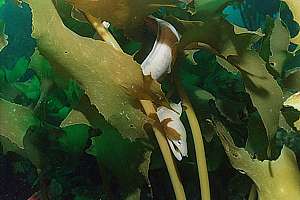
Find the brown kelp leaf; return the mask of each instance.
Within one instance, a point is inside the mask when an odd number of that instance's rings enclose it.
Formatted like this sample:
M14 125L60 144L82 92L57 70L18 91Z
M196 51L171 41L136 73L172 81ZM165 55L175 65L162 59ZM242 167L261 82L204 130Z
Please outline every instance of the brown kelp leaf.
M82 11L100 19L107 21L111 23L119 28L130 31L142 24L145 17L150 14L156 10L161 6L170 6L174 5L172 0L167 0L108 0L103 0L99 1L91 0L65 0L72 4L76 10L74 16L78 16L78 11Z
M288 49L290 42L290 37L289 32L286 27L284 27L280 18L277 18L274 23L274 27L270 36L270 49L271 53L269 62L270 62L272 68L275 69L278 74L281 75L283 66L287 58L288 53Z
M216 56L216 61L224 68L229 72L230 72L234 73L239 72L237 68L232 65L232 64L222 57L218 56Z
M300 25L300 1L298 0L281 0L283 1L288 5L290 10L292 11L293 15L295 21ZM300 45L300 33L297 33L299 34L295 37L291 39L291 42L296 43L294 44Z
M250 177L254 182L257 189L258 195L260 200L270 200L295 199L299 198L300 194L300 175L295 154L288 147L284 146L278 159L273 161L266 160L262 161L252 158L249 154L244 148L240 148L236 147L232 138L229 133L223 125L219 122L215 121L215 127L218 133L218 135L224 147L226 153L233 167L243 173Z
M140 95L144 94L145 99L142 98L144 96L141 96L141 98L141 99L146 100L151 100L155 103L159 105L168 105L169 107L169 104L162 90L161 85L158 81L152 79L151 76L144 76L144 84L142 89L143 90L139 92L140 94Z
M280 87L276 81L272 76L267 70L265 66L265 63L261 57L256 52L252 51L245 51L241 57L229 57L232 63L239 68L243 78L246 90L249 94L253 104L257 109L261 117L267 132L268 138L272 139L278 129L280 110L282 106L282 102L283 96L282 91ZM251 74L246 71L250 69L255 74Z
M196 42L208 45L209 50L226 61L222 60L218 63L222 65L228 70L233 72L232 66L238 69L242 75L245 84L246 90L249 94L254 105L260 114L267 132L269 139L272 139L278 127L280 110L282 105L282 93L281 89L270 73L266 69L265 63L254 50L251 50L251 45L263 36L259 31L249 31L235 26L220 18L213 18L208 21L185 21L173 18L171 19L174 23L182 32L182 39L179 46L184 47L192 42Z
M190 21L182 20L172 17L168 19L177 29L182 35L178 49L182 49L194 42L202 44L206 44L207 48L211 48L210 50L216 53L221 54L228 54L232 55L237 53L237 50L235 48L228 50L230 49L226 47L233 47L232 40L234 34L234 30L233 26L224 20L220 18L213 18L208 21Z
M37 125L39 124L39 120L37 119L33 116L33 112L28 108L20 105L9 102L3 99L0 99L0 136L2 136L9 139L12 143L14 143L20 148L24 148L23 143L23 139L25 135L27 130L30 126Z
M65 74L79 82L89 97L91 102L110 123L119 130L122 135L132 139L146 136L143 127L148 118L139 110L133 107L135 99L126 93L124 88L134 91L143 86L143 76L139 65L133 61L132 57L116 50L110 45L101 41L96 41L92 39L79 36L65 27L62 22L51 0L29 0L33 15L33 37L37 39L39 50L44 57L48 59L53 66L55 66L58 73Z
M85 21L80 21L72 17L73 6L65 1L66 0L52 0L61 18L66 26L75 32L83 36L88 37L93 37L95 33L95 31L92 26L92 25L88 23Z
M197 48L205 48L216 54L226 58L230 55L239 55L244 51L249 48L250 44L259 40L263 35L260 31L248 31L245 29L231 24L227 21L220 17L210 18L209 20L199 21L193 21L181 20L175 17L171 17L167 19L178 29L182 36L179 45L178 49L183 49L194 43L198 44Z

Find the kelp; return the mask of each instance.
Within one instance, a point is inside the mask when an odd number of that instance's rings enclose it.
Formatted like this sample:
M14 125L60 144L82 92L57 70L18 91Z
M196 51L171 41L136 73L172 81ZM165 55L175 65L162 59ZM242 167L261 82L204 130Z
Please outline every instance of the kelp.
M259 56L257 53L248 51L250 52L245 53L243 57L237 65L244 69L254 67L255 71L253 75L249 74L250 73L241 72L243 77L247 93L250 95L253 104L257 109L261 117L263 122L266 129L269 140L272 140L278 127L280 110L282 106L282 91L278 84L271 74L267 70L265 66L265 62ZM268 101L268 104L264 103Z
M300 112L300 93L298 92L294 94L289 97L283 104L283 105L287 107L291 107ZM300 131L300 116L297 117L299 118L294 121L292 126L296 128L296 130Z
M245 29L241 29L231 24L223 19L217 17L208 21L187 21L176 19L172 19L178 28L182 30L182 39L179 45L183 47L187 47L194 42L198 42L199 47L205 48L220 57L222 62L219 63L227 70L234 72L233 68L235 68L239 71L243 78L247 93L249 94L253 104L257 109L260 114L265 126L267 134L269 139L272 140L277 129L279 121L279 115L282 103L282 90L276 81L266 68L266 63L252 47L252 45L264 36L259 32L249 31Z
M269 62L271 66L277 73L280 77L282 74L283 68L289 54L288 49L290 41L290 36L288 31L286 27L281 23L283 23L279 18L274 21L274 26L272 31L270 35L270 49Z
M295 0L283 0L283 2L284 2L288 5L290 10L291 10L293 14L294 20L295 21L300 25L300 2ZM299 32L296 36L291 39L291 42L296 43L294 44L300 45L300 34Z
M53 2L61 18L66 26L78 34L82 35L80 36L92 37L95 33L95 32L92 26L85 21L87 20L81 21L78 20L72 16L73 6L68 2L64 0L54 0L51 2Z
M7 39L8 39L7 35L4 33L5 29L5 25L0 19L0 53L2 49L6 47L8 43Z
M286 72L284 79L284 86L287 88L296 90L300 90L300 78L299 80L300 74L300 66L293 66L297 68L295 68Z
M287 199L297 199L300 194L300 175L295 154L292 150L285 146L282 148L280 156L276 160L272 161L268 160L261 161L255 158L251 157L249 153L243 148L236 147L232 138L229 133L223 125L219 121L215 121L215 126L226 153L233 167L251 178L255 184L256 189L260 200L267 200L272 199L276 200ZM284 179L284 183L282 182Z
M50 0L44 1L33 0L29 1L33 14L33 37L37 39L38 43L38 48L42 55L50 61L59 73L72 78L79 82L89 97L91 102L108 121L119 130L122 135L132 139L146 136L142 126L148 121L145 115L139 110L133 107L136 99L128 94L132 91L138 91L143 85L143 79L140 67L137 63L133 61L132 57L118 51L104 42L82 37L72 32L64 26L54 6Z
M0 92L1 98L8 100L13 102L16 98L21 96L30 101L34 100L39 96L39 92L34 89L39 86L39 82L35 76L32 77L27 80L24 80L20 81L20 79L25 76L24 75L26 72L28 68L28 61L23 57L21 57L11 69L1 68L0 71ZM25 101L24 104L28 104Z
M187 125L187 119L193 106L197 114L191 124L192 130L197 116L199 120L202 131L206 133L206 159L209 165L210 179L213 183L220 180L226 182L219 188L221 193L227 189L223 186L234 181L236 192L230 191L229 198L238 198L241 187L244 194L240 198L246 198L251 181L245 177L243 186L232 179L236 174L224 177L228 170L233 170L227 165L222 165L224 158L222 144L233 167L251 178L254 182L260 199L296 199L299 195L299 172L294 154L289 148L298 154L299 130L298 92L283 102L289 96L299 90L298 50L291 53L295 45L290 45L298 36L291 40L289 30L282 21L282 16L276 15L267 19L266 27L261 30L253 31L231 24L222 12L227 5L231 4L233 9L238 9L240 1L216 0L207 0L181 1L175 9L172 0L140 1L117 0L113 1L53 0L28 0L33 16L32 35L37 42L37 49L32 56L18 57L16 64L8 65L0 71L0 94L6 107L0 107L0 112L9 112L8 116L16 119L23 116L30 121L15 127L11 124L7 127L11 132L0 130L0 140L5 154L8 150L19 152L25 146L26 156L38 169L42 170L41 177L37 182L42 182L44 174L49 180L49 185L38 188L47 190L49 197L57 199L73 198L78 199L112 198L121 199L140 199L146 197L172 199L174 194L164 185L169 179L162 177L164 166L162 160L152 148L144 129L146 123L151 122L141 110L138 100L146 99L156 103L157 108L168 101L177 101L185 92L192 102L183 101L183 107L187 114L182 117L183 124ZM94 40L93 24L83 16L93 16L94 22L108 21L112 24L108 30L120 43L121 48L126 43L122 37L133 36L127 33L146 31L143 26L143 18L152 13L156 17L164 19L175 26L181 33L181 39L177 46L177 54L175 66L181 68L170 75L171 83L166 80L162 81L163 88L170 98L166 101L160 84L143 76L139 65L134 61L133 57L111 47L107 42ZM199 192L197 187L189 187L195 185L195 161L190 129L186 127L189 157L182 159L179 171L182 176L177 185L181 187L182 199L196 197L208 199L209 189ZM90 180L90 175L74 176L72 171L79 163L97 179L96 183ZM173 91L172 78L179 75L184 91L177 90L179 94ZM292 2L286 0L294 16L294 22L299 21ZM274 158L284 144L281 154L276 160L264 160ZM231 135L226 130L221 123L216 122L215 117L223 121ZM13 114L14 106L21 110L17 116ZM199 169L207 173L204 164L199 164ZM148 111L149 116L157 111L153 109ZM19 8L29 8L24 2ZM169 9L156 9L168 6L174 7ZM85 181L92 185L85 189ZM170 154L168 163L174 163ZM11 102L21 103L30 107L22 106ZM217 132L221 141L213 135ZM203 186L209 188L208 180ZM77 183L83 188L74 187ZM125 33L121 38L116 35ZM174 175L177 167L172 168ZM3 117L0 123L6 123ZM14 35L9 31L9 38ZM159 136L165 139L165 134ZM212 194L215 199L218 194ZM4 25L0 32L4 32ZM187 190L183 191L183 184Z
M74 7L73 13L73 17L77 19L84 19L81 12L87 13L97 18L102 21L107 21L111 23L115 26L119 28L123 29L128 32L132 32L137 28L144 23L144 18L158 9L162 6L174 6L174 1L170 0L141 0L133 1L127 0L105 1L81 0L64 0L67 2L71 3Z
M43 170L48 166L54 164L56 159L61 159L61 156L68 156L68 159L61 161L65 164L68 162L76 163L87 147L88 142L91 137L90 127L86 125L80 124L66 126L61 129L51 129L49 124L45 127L36 117L32 110L24 106L16 104L0 99L0 108L1 114L0 127L0 139L4 152L13 151L18 153L29 159L38 169ZM121 196L127 199L138 199L140 194L142 184L146 181L148 182L148 172L151 153L149 147L140 141L132 142L128 139L123 139L116 129L111 126L102 116L97 121L102 133L101 135L92 138L93 143L89 148L88 152L99 160L100 167L104 166L113 176L118 178L118 182L120 182L120 188ZM129 170L124 174L124 168ZM44 132L51 131L49 135ZM46 144L48 148L40 148L45 146ZM50 128L48 131L46 127Z
M151 154L150 150L147 146L140 142L132 142L127 139L123 139L120 134L115 131L113 127L109 130L107 130L99 136L92 138L92 146L88 149L88 153L96 157L99 163L99 167L103 169L103 173L110 173L117 181L120 186L121 190L117 196L121 196L122 200L123 199L131 200L140 199L140 195L142 186L145 181L149 183L148 177L148 173L150 162L150 158ZM109 190L113 191L111 184Z
M3 99L0 99L0 109L2 114L0 116L0 135L7 138L11 142L15 144L20 148L24 148L23 141L23 140L28 128L39 125L39 120L35 117L34 116L32 110L21 105L9 102Z
M4 33L5 31L5 24L1 19L0 22L0 53L2 49L7 46L8 43L7 38L8 36ZM1 8L5 3L5 0L1 0L0 3L0 10Z
M72 32L64 26L54 6L51 1L46 1L32 0L30 4L33 14L33 37L37 39L39 52L46 58L59 74L66 78L71 78L79 83L85 93L82 98L83 105L73 106L79 110L73 110L69 116L71 116L75 113L79 114L80 118L74 122L72 117L67 117L61 126L65 127L79 123L84 123L100 129L103 135L93 138L93 143L90 148L92 153L98 159L100 168L103 166L112 173L113 176L118 178L120 185L123 198L139 198L140 186L147 178L150 151L140 142L131 143L133 139L147 137L143 129L144 124L150 120L136 107L137 101L137 97L133 96L139 92L143 86L144 82L140 66L134 61L132 57L116 50L108 44L104 42L82 37ZM38 62L44 62L37 53L33 58L31 64L37 65ZM39 69L35 70L39 72L41 79L48 79L49 75L41 73ZM135 177L136 183L125 182L132 179L125 178L128 176ZM129 172L124 173L122 170L130 164ZM107 148L119 146L120 148L113 151ZM44 26L44 22L45 17L52 20L47 20L48 26ZM114 160L118 156L123 156L123 162L121 158ZM124 140L122 136L129 139ZM106 119L109 123L105 122Z

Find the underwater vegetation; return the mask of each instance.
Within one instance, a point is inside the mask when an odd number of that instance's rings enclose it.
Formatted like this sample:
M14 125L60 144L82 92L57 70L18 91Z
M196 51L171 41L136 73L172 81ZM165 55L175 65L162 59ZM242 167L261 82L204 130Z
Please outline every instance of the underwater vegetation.
M0 0L0 200L138 200L167 200L171 199L184 200L295 200L300 199L300 175L299 171L300 143L300 0L100 0Z

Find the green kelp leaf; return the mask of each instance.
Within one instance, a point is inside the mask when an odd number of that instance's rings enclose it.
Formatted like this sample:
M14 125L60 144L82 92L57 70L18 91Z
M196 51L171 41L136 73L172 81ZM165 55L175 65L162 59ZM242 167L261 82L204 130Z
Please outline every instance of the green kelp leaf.
M299 112L294 114L294 118L296 118L296 120L293 120L293 124L295 128L299 131L300 131L300 114L299 116L300 109L300 92L298 92L294 94L289 97L283 104L285 107L291 107L298 111L299 111Z
M145 145L140 142L133 142L127 139L122 138L119 132L106 121L103 116L99 115L95 107L91 105L87 96L84 95L79 106L75 108L79 110L74 110L69 114L76 113L87 121L87 124L91 124L95 127L102 131L102 135L92 138L93 143L89 150L92 155L96 156L100 163L100 168L104 170L107 174L112 173L114 179L115 177L120 184L121 190L124 196L131 195L137 195L139 196L141 184L148 180L148 170L151 152L149 150ZM78 126L78 122L76 119L73 121L64 121L61 125L65 129L67 124L68 125ZM79 125L83 126L87 127L87 125Z
M73 126L69 126L62 129L55 128L35 127L31 129L27 133L24 139L24 145L26 152L27 156L35 166L39 169L43 169L46 167L60 167L72 165L74 166L78 164L81 158L87 147L90 137L89 131L90 127L83 125L75 125Z
M24 156L22 157L26 157L26 151L25 153L24 149L19 148L18 146L6 137L4 137L0 135L0 151L1 153L6 154L8 152L14 152L18 154Z
M60 74L66 74L78 81L89 97L92 103L99 111L112 125L118 129L123 136L133 139L140 137L145 137L145 133L143 129L144 124L148 121L147 117L138 109L132 106L137 103L135 98L128 94L138 93L139 89L143 87L143 76L139 65L133 61L132 57L116 50L110 45L104 42L82 37L65 28L51 0L39 1L41 0L32 0L30 4L33 12L33 36L37 39L39 49L43 54L51 63L55 63L56 71Z
M95 106L91 104L91 102L88 96L87 95L83 95L78 104L78 105L74 106L74 109L69 112L68 117L65 118L60 125L60 127L64 127L72 125L81 124L85 124L85 125L94 127L100 129L104 132L106 131L110 132L112 127L111 124L107 122L105 118L100 114Z
M193 54L194 59L197 65L185 62L179 63L180 68L179 75L185 89L190 97L196 112L201 120L201 127L204 133L205 138L209 140L214 132L211 127L210 120L213 111L218 110L226 119L235 124L242 124L247 118L247 105L249 105L250 99L246 92L240 75L236 73L230 73L221 66L218 63L215 55L206 51L201 50ZM236 105L233 108L232 105Z
M60 127L65 127L71 125L80 124L84 124L88 126L91 126L91 124L85 115L93 115L90 113L86 112L88 107L91 107L90 102L87 106L86 104L82 105L82 101L83 102L85 98L82 99L83 95L84 97L84 92L75 80L69 80L68 86L64 89L64 93L66 94L68 104L73 108L72 110L67 113L66 118L60 123ZM91 121L91 118L97 118L97 116L91 116L93 117L88 117ZM78 109L83 110L83 113L80 111L74 109ZM95 115L97 115L97 111Z
M8 83L8 81L6 79L6 75L5 70L4 68L0 68L0 98L2 98L10 101L14 101L17 96L21 94L20 93L16 88L11 85L13 84Z
M5 32L5 23L4 25L3 21L0 20L0 51L8 45L8 40L7 42L8 37L9 36L5 35L4 30ZM1 1L0 3L0 8L1 6Z
M204 79L201 75L207 75L205 71L203 72L200 67L189 62L187 62L188 58L184 59L181 59L179 64L180 66L178 75L181 81L183 87L187 93L192 103L196 113L200 120L202 133L204 137L207 141L211 141L213 137L214 133L212 130L210 122L206 119L210 119L211 115L211 109L210 102L215 101L215 97L210 93L206 90L199 87L199 82Z
M294 21L296 21L300 26L300 1L296 0L283 0L289 7L289 8L292 12L293 13ZM298 33L295 37L291 39L291 43L292 42L295 44L300 45L300 33Z
M196 109L200 111L206 109L206 113L200 112L198 117L206 117L201 120L202 122L206 120L205 118L209 119L214 109L211 102L215 101L215 105L221 115L231 122L237 124L241 124L246 119L247 115L246 107L249 103L249 97L245 90L241 76L237 73L231 73L218 64L218 60L215 55L206 51L200 50L193 55L197 65L188 65L183 63L179 66L183 69L179 73L183 80L184 85L189 95L192 99L192 102ZM199 90L199 94L201 94L201 89L201 88L211 93L210 96L206 95L204 96L199 96L199 99L193 98L194 94L198 93L197 90ZM205 96L208 98L206 104L198 105ZM188 80L193 80L192 76L196 77L194 82ZM189 70L191 74L186 74ZM232 68L236 68L233 65ZM232 105L236 105L233 108ZM195 91L190 91L192 89Z
M262 38L259 51L260 56L268 63L269 61L270 55L271 57L270 40L271 36L274 29L274 19L272 17L268 16L267 15L265 24L263 28L263 31L265 34L266 35Z
M73 126L64 127L63 129L48 126L34 127L28 130L24 138L24 147L26 151L27 156L36 167L40 169L45 169L45 167L70 167L70 165L75 165L79 164L80 160L88 147L92 135L90 130L92 129L85 125L78 124Z
M33 76L33 77L25 82L19 82L12 84L29 99L35 102L37 101L40 95L40 83L39 79L35 76Z
M18 147L23 148L23 139L25 135L27 130L30 126L37 125L39 124L39 120L38 120L33 116L33 112L29 109L23 106L12 103L2 99L0 99L0 109L1 113L0 118L1 118L0 123L0 134L3 136L8 138L11 142L15 143Z
M128 37L124 32L123 30L119 29L111 24L108 29L120 46L125 53L135 56L141 49L144 44L138 41ZM144 35L143 34L143 38L147 40L147 41L151 41L151 45L153 45L152 40ZM142 41L144 41L143 39Z
M256 159L250 156L248 152L244 148L240 148L236 147L232 138L224 126L219 122L215 122L215 126L226 153L233 167L243 173L250 177L254 182L257 188L259 199L264 200L275 199L273 200L292 199L297 199L300 194L300 175L299 170L294 152L288 148L289 147L284 146L278 159L273 161L266 160L262 161ZM284 182L281 180L285 180Z
M207 15L216 14L216 12L219 12L221 14L223 10L229 3L235 1L233 0L194 0L194 3L196 11L201 15Z
M267 132L268 137L271 141L275 133L278 128L280 111L282 104L283 95L280 87L276 81L272 76L267 70L265 66L265 62L259 56L256 52L250 51L244 52L242 57L236 59L235 61L233 56L231 62L241 70L242 77L243 77L246 90L249 94L253 104L257 109L261 117ZM244 72L250 69L253 73L251 74Z
M89 121L83 113L79 111L75 110L71 110L71 111L68 115L65 120L64 119L60 125L60 127L64 127L77 124L84 124L90 126L90 122Z
M36 49L33 55L32 55L30 59L29 68L33 70L36 74L40 81L47 79L51 79L54 77L54 73L52 68L50 64L40 53L37 49Z
M70 110L70 108L66 107L64 98L63 93L61 90L54 90L48 94L43 104L44 106L42 110L40 112L42 113L40 113L43 119L45 119L45 115L48 116L56 116L61 120L65 118L68 113ZM66 115L60 115L60 111L64 109L68 109L68 111L66 114ZM53 122L53 118L51 121Z
M84 94L84 92L81 88L76 81L72 80L70 80L67 87L64 91L67 97L68 101L73 107L79 104L81 98Z
M80 125L82 124L78 125L68 126L64 128L63 127L64 133L59 139L59 143L61 144L62 148L64 151L73 155L77 156L83 153L86 147L88 139L89 139L89 131L90 127L86 125Z
M28 68L29 61L25 58L23 57L19 59L16 64L12 69L5 70L6 72L6 78L9 83L13 83L15 82L24 75Z
M249 154L253 156L255 155L259 160L263 159L267 157L268 141L267 135L266 134L266 130L262 121L260 117L256 111L255 113L251 114L249 118L247 127L248 131L248 136L245 148L249 153Z
M83 22L73 18L72 15L73 6L69 4L66 0L53 0L53 4L54 3L57 10L62 19L64 24L69 28L78 34L87 37L93 37L95 33L95 31L94 29L89 23Z
M145 181L145 175L148 175L149 160L147 160L151 158L147 155L147 148L142 143L138 142L132 142L127 139L123 139L119 134L112 129L113 131L104 133L102 135L92 138L92 145L90 149L90 153L95 156L96 156L100 163L100 168L103 167L106 171L111 173L113 177L111 178L116 178L121 188L121 196L123 200L126 196L129 199L140 199L138 198L134 198L130 195L136 196L135 195L140 192L139 188ZM145 160L147 158L145 165Z
M270 53L271 53L269 62L270 62L271 67L280 75L282 74L283 67L287 58L288 54L288 49L290 42L290 37L289 32L280 19L281 18L277 18L274 22L274 27L270 36Z
M63 85L61 80L60 77L55 76L54 73L53 69L49 62L42 56L38 50L37 48L30 59L29 68L33 70L35 73L40 83L39 88L39 98L35 106L35 111L39 110L43 103L46 99L50 91L53 87L54 86L54 82L56 82L60 85Z
M144 18L156 10L157 10L162 6L174 6L174 1L170 0L124 0L104 1L82 0L65 0L66 2L70 2L74 7L74 8L90 14L93 16L111 23L115 26L119 28L123 29L127 31L136 31L136 28L143 24ZM83 19L82 14L74 10L73 16L78 19Z

